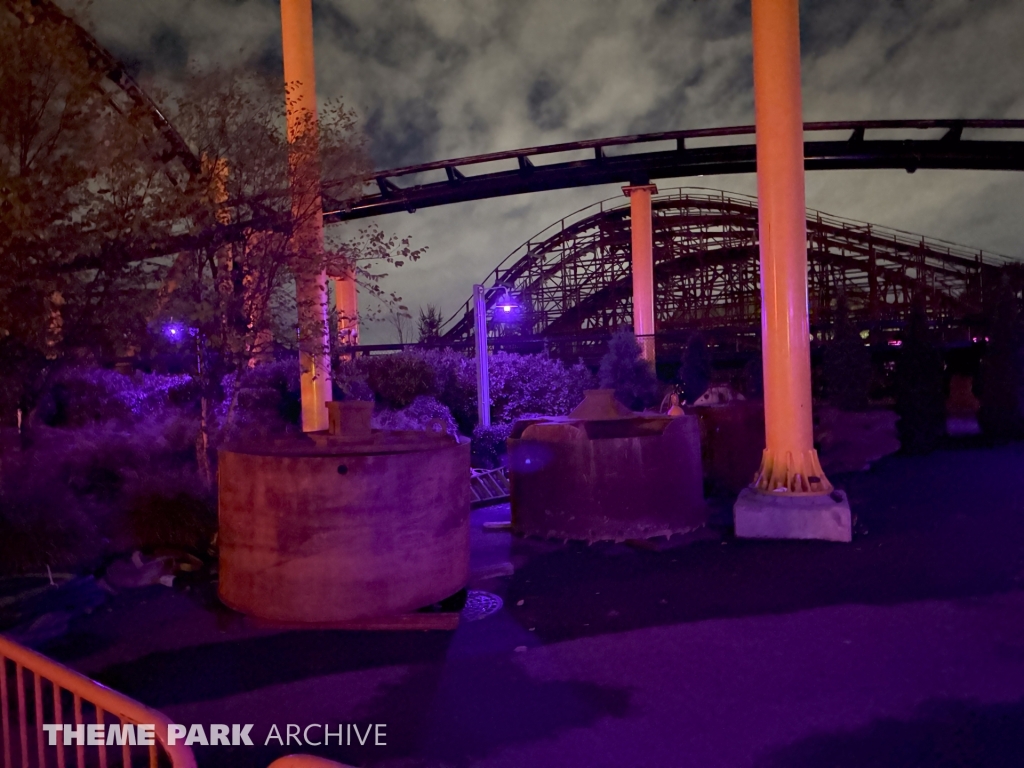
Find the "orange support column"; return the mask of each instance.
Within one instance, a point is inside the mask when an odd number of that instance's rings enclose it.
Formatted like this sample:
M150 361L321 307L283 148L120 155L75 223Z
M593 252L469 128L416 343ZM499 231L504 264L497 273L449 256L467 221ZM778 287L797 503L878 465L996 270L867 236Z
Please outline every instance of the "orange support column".
M630 199L630 216L632 255L632 272L634 332L641 347L641 356L652 367L655 363L655 323L651 195L658 193L654 184L624 186L623 191Z
M822 470L813 442L807 275L807 250L798 0L752 0L760 256L762 296L762 332L766 441L761 466L752 486L741 494L734 509L737 536L850 540L850 511L844 495L834 491Z
M357 286L353 273L350 272L343 277L334 279L335 291L335 299L338 318L338 336L341 346L357 346L359 341L358 306Z
M286 108L293 224L292 253L298 310L302 416L302 430L308 432L328 429L327 403L331 400L331 371L327 284L323 266L323 230L320 182L318 126L313 48L313 36L311 0L281 0L283 55L286 86Z

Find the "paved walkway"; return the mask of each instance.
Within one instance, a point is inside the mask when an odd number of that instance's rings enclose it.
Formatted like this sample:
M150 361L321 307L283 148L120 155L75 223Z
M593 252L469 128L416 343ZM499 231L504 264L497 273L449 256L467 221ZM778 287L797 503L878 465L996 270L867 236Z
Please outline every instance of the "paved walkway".
M209 590L185 592L155 587L128 595L83 620L50 653L186 723L253 723L258 745L272 723L386 723L387 747L308 748L304 751L371 766L668 768L730 766L803 768L813 766L1020 766L1024 756L1024 445L945 452L926 457L890 457L869 473L842 478L858 520L853 544L736 541L727 533L655 552L621 545L579 546L518 540L480 529L482 520L508 518L507 506L474 512L474 570L511 561L516 573L471 585L503 596L505 610L479 622L464 622L455 633L359 633L264 630L219 607ZM287 749L270 746L199 748L200 766L264 766Z

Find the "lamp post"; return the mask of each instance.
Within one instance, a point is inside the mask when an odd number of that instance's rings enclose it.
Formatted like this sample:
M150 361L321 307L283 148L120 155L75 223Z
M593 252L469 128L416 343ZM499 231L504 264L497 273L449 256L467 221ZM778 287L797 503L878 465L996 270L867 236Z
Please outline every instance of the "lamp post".
M487 329L485 289L483 285L475 284L473 289L476 353L476 363L478 398L478 422L480 426L490 427L490 397L489 390Z
M487 427L491 426L488 359L487 322L487 299L496 299L501 296L500 306L503 312L511 314L517 305L508 289L504 286L495 286L490 289L477 283L473 288L473 294L478 400L478 422L480 426Z

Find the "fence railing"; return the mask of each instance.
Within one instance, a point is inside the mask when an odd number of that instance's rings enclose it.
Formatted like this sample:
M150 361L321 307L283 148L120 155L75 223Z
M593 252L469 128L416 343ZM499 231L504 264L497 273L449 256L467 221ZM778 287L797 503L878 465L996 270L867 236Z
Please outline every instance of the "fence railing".
M71 768L98 768L139 766L181 768L196 768L196 763L191 748L180 744L168 744L168 727L171 723L166 716L96 682L42 655L0 636L0 726L2 730L2 768ZM107 744L108 736L120 744ZM65 735L65 727L72 729Z

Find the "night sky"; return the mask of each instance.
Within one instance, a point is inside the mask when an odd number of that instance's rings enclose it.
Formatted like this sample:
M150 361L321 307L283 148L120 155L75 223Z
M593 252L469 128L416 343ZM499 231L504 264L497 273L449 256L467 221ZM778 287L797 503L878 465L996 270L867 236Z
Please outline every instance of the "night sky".
M636 133L754 123L748 0L314 0L318 90L321 100L341 97L361 115L377 168L543 144ZM802 1L804 120L967 118L1024 118L1024 3L1019 0L808 0ZM807 177L808 207L1024 258L1024 173L919 170L815 172ZM90 17L98 39L132 66L141 81L171 86L189 64L249 65L273 73L281 72L279 6L275 0L94 0ZM403 294L412 309L434 302L450 315L498 262L524 240L553 221L597 200L622 194L616 185L498 199L379 218L384 229L410 235L429 251L421 262L393 273L386 286ZM697 186L754 193L753 175L658 181L658 187ZM363 342L393 342L393 331L384 326L364 330ZM1024 139L1022 130L1005 138Z

